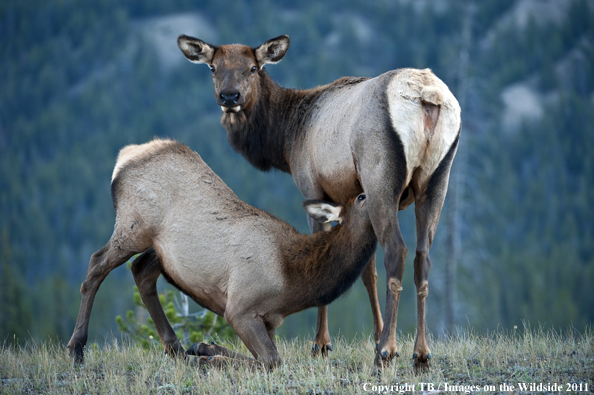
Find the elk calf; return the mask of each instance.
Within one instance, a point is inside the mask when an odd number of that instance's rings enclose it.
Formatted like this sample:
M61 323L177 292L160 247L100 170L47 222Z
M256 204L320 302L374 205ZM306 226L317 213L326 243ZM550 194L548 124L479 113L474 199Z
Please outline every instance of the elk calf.
M132 272L144 302L154 322L165 350L172 355L185 353L167 319L158 299L156 281L161 274L200 305L222 316L228 321L256 359L271 368L281 362L275 343L274 334L286 316L314 306L326 305L346 291L360 275L376 248L377 240L368 217L365 194L361 194L344 205L312 200L304 202L304 208L311 217L322 223L339 222L331 231L307 235L300 234L290 225L240 200L202 160L200 156L184 145L173 141L158 139L146 144L127 146L121 150L113 173L111 187L116 216L114 231L108 243L91 257L87 276L81 287L82 299L77 324L69 344L70 354L75 361L82 362L92 304L97 290L110 271L124 263L134 255L144 252L132 262ZM232 352L221 347L201 345L197 354L206 356L214 353L256 364L253 359ZM203 363L220 363L220 358L210 359L200 358Z

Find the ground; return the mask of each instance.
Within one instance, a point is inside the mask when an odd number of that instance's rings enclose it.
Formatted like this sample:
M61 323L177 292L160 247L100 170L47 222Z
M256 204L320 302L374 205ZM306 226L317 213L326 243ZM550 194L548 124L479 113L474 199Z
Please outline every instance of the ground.
M138 394L226 393L293 394L409 393L414 387L415 393L468 393L475 392L504 393L510 390L515 393L553 392L555 384L561 387L563 393L594 393L594 337L590 329L581 334L571 329L563 332L524 329L492 333L487 335L464 331L443 339L430 338L433 359L431 368L425 372L415 373L412 368L413 335L402 335L398 338L401 356L379 374L373 367L374 345L370 336L353 339L334 338L333 350L328 359L310 359L310 341L278 339L278 348L284 364L273 372L260 371L250 372L242 367L203 370L164 355L160 344L146 350L135 343L112 338L103 345L90 344L84 365L73 366L63 345L50 342L37 343L31 342L24 346L13 346L7 340L0 347L0 394L41 393L114 393ZM245 347L238 341L223 345L247 354Z

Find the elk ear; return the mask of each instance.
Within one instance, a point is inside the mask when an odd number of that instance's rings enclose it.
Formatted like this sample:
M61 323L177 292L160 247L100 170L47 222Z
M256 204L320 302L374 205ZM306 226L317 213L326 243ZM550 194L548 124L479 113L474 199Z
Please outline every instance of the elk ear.
M316 221L322 223L335 222L342 223L342 214L344 209L343 205L331 203L319 200L308 200L303 203L304 210Z
M261 67L265 64L272 64L280 62L282 60L289 48L290 40L288 35L284 35L271 39L267 41L263 44L255 49L256 58Z
M179 47L188 60L194 63L211 63L215 51L215 47L202 41L199 39L189 36L184 35L180 35L177 41Z

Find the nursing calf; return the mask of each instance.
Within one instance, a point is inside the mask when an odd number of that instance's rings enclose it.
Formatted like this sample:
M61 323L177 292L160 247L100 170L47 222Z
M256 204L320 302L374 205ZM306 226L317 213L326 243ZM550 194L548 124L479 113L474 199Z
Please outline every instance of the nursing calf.
M162 274L197 303L225 318L257 360L252 359L218 346L201 345L197 350L203 364L217 364L227 358L240 359L249 364L263 363L266 367L274 367L281 362L275 343L275 331L287 316L310 307L327 305L348 289L361 274L376 248L377 240L367 213L367 200L363 193L343 205L314 200L305 201L304 207L309 216L321 223L339 222L330 231L306 235L301 234L288 224L240 200L202 160L200 156L184 145L173 141L158 139L146 144L127 146L121 150L113 173L111 187L116 216L114 231L108 243L91 257L87 276L81 287L82 300L76 326L69 344L70 355L77 362L83 361L92 304L100 285L110 271L127 261L135 254L143 253L132 262L132 272L143 300L154 322L165 350L172 355L185 354L159 302L156 286L157 279ZM216 353L222 357L206 358Z

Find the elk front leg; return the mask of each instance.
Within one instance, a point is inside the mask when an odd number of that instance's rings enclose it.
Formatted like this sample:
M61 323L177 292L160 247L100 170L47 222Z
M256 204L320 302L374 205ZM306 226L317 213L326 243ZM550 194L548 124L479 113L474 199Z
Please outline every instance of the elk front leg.
M332 346L328 328L328 317L327 319L328 310L328 306L318 307L317 328L311 353L312 357L316 357L320 352L323 357L327 356L329 351L332 351ZM328 231L332 228L330 223L323 224L313 221L308 215L308 223L313 234L314 233L324 231Z
M208 357L221 356L236 360L253 361L253 359L243 355L235 352L229 349L212 342L209 344L201 342L192 345L187 351L187 355L193 355L201 357L204 356Z
M111 239L107 245L93 254L90 260L87 275L85 280L81 286L81 303L74 332L68 344L69 352L72 359L77 363L84 363L84 347L86 346L88 335L88 327L92 308L95 296L101 284L111 271L125 262L135 254L129 253L112 247Z
M225 318L255 358L268 369L273 369L281 364L281 359L276 347L270 338L270 332L267 328L262 318L252 311L239 308L237 311L226 311ZM255 361L248 358L248 362Z
M366 288L369 298L372 310L374 326L374 340L376 347L376 351L377 351L383 329L383 322L377 292L377 274L375 260L375 253L370 260L361 276L361 278Z
M199 366L210 366L221 367L230 365L239 366L247 364L250 368L262 367L259 363L253 359L228 349L213 342L209 344L201 342L193 344L187 351L187 355L195 355L201 358L198 359ZM268 337L276 350L275 337L275 329L268 329Z
M158 296L156 284L158 279L161 274L161 264L155 250L151 247L132 262L131 270L140 293L141 298L146 307L159 335L162 344L167 354L172 356L185 355L184 349L181 345L164 312Z

